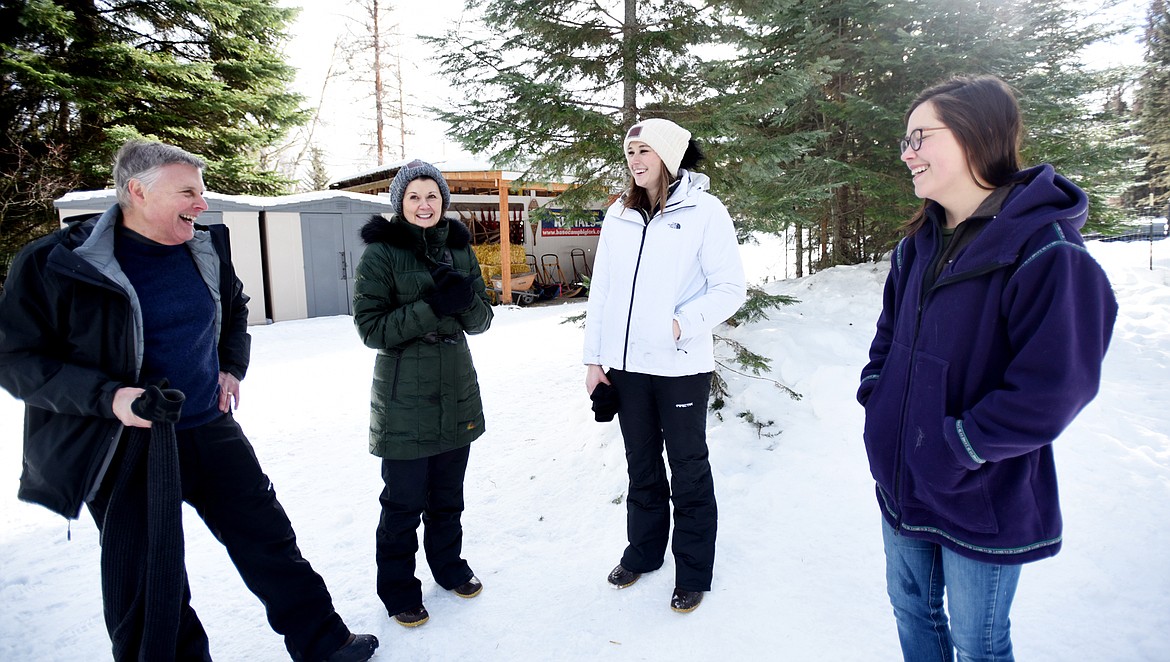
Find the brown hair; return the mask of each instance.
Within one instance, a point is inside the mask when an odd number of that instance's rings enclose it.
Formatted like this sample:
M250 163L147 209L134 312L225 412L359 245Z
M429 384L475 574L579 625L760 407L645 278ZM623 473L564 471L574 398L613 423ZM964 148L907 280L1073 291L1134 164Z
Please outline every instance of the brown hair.
M1019 150L1022 137L1022 121L1019 107L1014 91L1004 82L995 76L956 76L926 89L913 101L906 113L904 123L908 121L911 114L924 103L930 102L944 125L949 128L966 155L968 168L978 186L990 190L1008 183L1021 168ZM908 235L915 234L925 223L926 199L922 207L901 229Z
M642 209L649 215L653 215L656 210L664 210L674 178L670 174L665 165L661 164L658 176L658 194L657 199L652 200L647 189L637 185L631 175L626 191L623 196L623 206L628 209Z

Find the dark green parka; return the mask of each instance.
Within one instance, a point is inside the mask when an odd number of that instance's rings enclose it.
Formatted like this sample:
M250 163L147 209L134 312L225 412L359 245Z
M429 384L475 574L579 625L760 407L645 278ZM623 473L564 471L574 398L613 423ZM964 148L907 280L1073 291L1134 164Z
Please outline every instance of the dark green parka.
M477 377L464 333L478 334L489 328L493 314L466 226L454 219L442 219L435 226L423 229L396 215L390 220L375 215L360 231L367 247L357 267L353 304L355 327L366 346L377 349L371 393L370 453L385 459L416 459L467 446L484 432L484 417ZM423 298L436 289L429 271L439 262L450 264L459 273L471 276L475 298L470 309L454 315L440 318Z

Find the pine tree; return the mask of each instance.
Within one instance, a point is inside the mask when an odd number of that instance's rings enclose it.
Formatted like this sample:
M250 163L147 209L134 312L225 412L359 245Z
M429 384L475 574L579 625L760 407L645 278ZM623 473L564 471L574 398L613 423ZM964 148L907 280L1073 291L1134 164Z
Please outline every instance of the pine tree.
M754 114L736 120L743 131L729 135L726 147L741 156L722 177L739 181L740 205L766 224L796 225L811 236L814 268L869 260L886 251L897 237L896 229L917 204L897 152L898 138L904 133L903 114L910 101L924 88L954 74L996 74L1018 88L1029 133L1026 143L1031 162L1048 161L1093 193L1100 209L1101 188L1124 175L1116 119L1104 113L1089 113L1087 96L1105 88L1106 78L1085 71L1078 54L1088 44L1109 34L1107 27L1085 23L1080 15L1058 0L1033 0L1027 3L986 3L973 0L894 0L882 3L854 0L826 3L809 0L731 1L724 32L738 53L715 68L735 94L712 103L712 116L747 111ZM766 194L751 200L757 190Z
M295 11L278 6L276 0L222 0L215 2L108 0L89 2L74 0L4 1L0 8L0 173L13 184L0 189L0 272L15 250L32 236L53 227L52 199L74 187L99 188L108 184L113 152L128 137L149 137L175 144L208 160L205 178L209 188L222 192L261 194L286 190L289 182L260 166L267 148L275 144L289 127L301 122L300 97L286 91L295 72L285 64L279 50Z
M326 168L324 151L319 147L313 144L309 148L309 171L308 176L304 183L308 191L319 191L326 190L330 182L330 178Z
M1170 216L1170 5L1164 0L1151 0L1144 37L1145 47L1144 68L1136 98L1138 120L1137 127L1141 142L1146 151L1145 169L1135 202L1146 213Z
M443 73L461 91L463 100L451 108L433 109L452 127L451 135L470 151L491 154L498 165L520 168L534 178L569 178L583 185L574 196L579 200L607 193L622 181L621 139L625 128L646 116L668 117L687 127L696 115L690 94L697 58L691 49L710 40L703 12L687 0L624 0L620 2L597 2L593 0L468 0L468 11L480 15L484 30L452 30L430 41L438 47Z

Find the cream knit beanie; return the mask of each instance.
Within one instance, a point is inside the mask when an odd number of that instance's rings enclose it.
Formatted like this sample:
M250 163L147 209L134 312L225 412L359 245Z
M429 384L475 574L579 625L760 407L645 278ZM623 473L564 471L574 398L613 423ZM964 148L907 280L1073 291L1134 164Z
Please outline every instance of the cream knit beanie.
M652 148L662 160L672 177L677 176L680 163L686 151L691 135L689 131L669 120L658 118L650 118L637 123L629 129L623 143L623 152L631 142L643 142Z

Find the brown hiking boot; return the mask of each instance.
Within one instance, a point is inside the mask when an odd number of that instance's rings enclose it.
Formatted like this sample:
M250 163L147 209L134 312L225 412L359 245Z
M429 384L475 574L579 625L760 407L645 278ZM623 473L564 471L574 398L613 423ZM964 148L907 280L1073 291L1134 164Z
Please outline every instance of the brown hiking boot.
M429 620L429 615L424 606L420 605L417 607L403 611L393 616L393 620L402 626L411 628L421 626Z
M473 598L480 594L484 588L478 577L472 576L468 581L452 590L459 597L467 599Z

